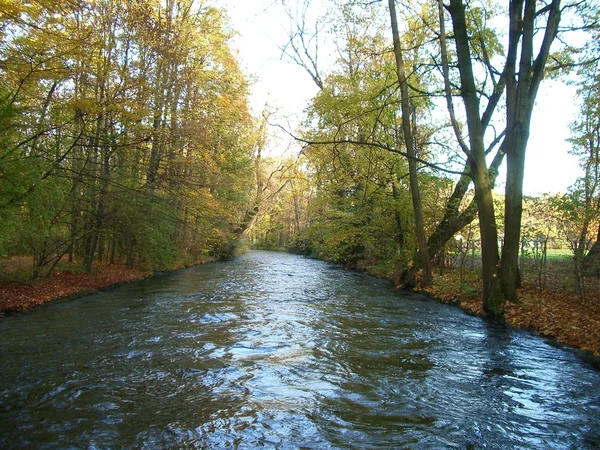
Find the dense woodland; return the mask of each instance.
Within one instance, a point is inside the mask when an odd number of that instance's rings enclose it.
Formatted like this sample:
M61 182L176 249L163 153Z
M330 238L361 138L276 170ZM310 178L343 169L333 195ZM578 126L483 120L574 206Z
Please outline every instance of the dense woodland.
M276 2L290 16L289 41L281 43L283 57L304 68L320 90L306 110L300 130L280 126L268 107L254 117L247 106L248 83L231 48L232 31L225 12L204 1L179 0L23 2L12 0L1 2L0 85L0 256L9 261L25 257L31 260L30 279L46 278L66 263L91 273L98 264L125 264L131 267L161 270L231 256L244 245L292 250L388 278L406 287L425 287L448 266L468 267L480 275L482 309L489 315L498 315L506 301L517 299L523 271L536 274L540 289L547 286L547 259L553 248L571 248L573 277L568 287L582 295L598 275L600 224L600 92L597 3L555 0L368 2L356 0ZM567 193L530 199L523 196L524 165L532 115L539 86L549 77L563 77L578 85L581 108L572 125L572 150L581 160L582 176ZM265 158L264 153L274 133L286 133L302 146L293 158ZM507 173L504 191L495 189L498 172ZM333 49L323 65L325 42ZM311 12L316 4L325 9L317 16Z
M229 46L230 33L222 11L197 2L187 1L98 1L34 2L11 1L2 3L1 81L0 212L0 251L3 256L32 256L33 278L49 275L60 261L78 261L90 272L97 261L124 261L129 265L165 269L182 262L193 263L203 254L221 258L231 254L236 240L234 230L248 197L252 170L253 120L246 105L247 83Z

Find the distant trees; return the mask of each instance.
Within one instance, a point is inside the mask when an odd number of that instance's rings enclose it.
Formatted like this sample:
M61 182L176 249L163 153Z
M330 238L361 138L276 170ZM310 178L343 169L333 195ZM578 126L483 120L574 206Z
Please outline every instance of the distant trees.
M196 260L201 255L224 256L230 252L234 238L232 231L241 219L241 207L251 193L253 122L246 105L247 84L228 45L229 33L221 11L194 0L149 0L120 2L104 0L92 2L4 2L1 8L0 79L0 167L0 253L4 255L33 255L35 268L32 277L47 275L62 257L79 260L91 271L95 261L124 261L159 268Z
M566 195L558 197L555 202L557 208L563 221L563 228L572 247L574 255L577 286L580 293L585 290L585 276L600 276L600 68L598 34L598 20L600 16L600 9L592 9L585 11L590 14L589 21L596 25L593 39L589 40L580 57L577 73L578 77L578 95L580 99L580 110L578 116L571 124L571 135L572 153L578 157L583 174L570 188Z

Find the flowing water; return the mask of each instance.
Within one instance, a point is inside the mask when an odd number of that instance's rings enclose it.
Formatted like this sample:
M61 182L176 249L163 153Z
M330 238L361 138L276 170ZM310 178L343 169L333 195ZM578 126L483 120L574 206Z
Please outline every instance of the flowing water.
M322 262L282 253L252 251L232 262L216 263L175 272L76 300L52 304L32 312L0 318L0 448L240 448L383 449L412 448L565 449L600 448L600 372L596 361L570 349L561 349L523 331L508 330L423 297L396 290L387 283Z

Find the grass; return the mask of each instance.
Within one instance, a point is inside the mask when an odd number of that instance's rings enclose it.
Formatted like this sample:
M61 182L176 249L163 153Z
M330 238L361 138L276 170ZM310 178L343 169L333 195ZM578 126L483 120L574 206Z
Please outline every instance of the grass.
M555 259L572 258L573 256L573 251L570 249L547 249L547 258L550 259Z

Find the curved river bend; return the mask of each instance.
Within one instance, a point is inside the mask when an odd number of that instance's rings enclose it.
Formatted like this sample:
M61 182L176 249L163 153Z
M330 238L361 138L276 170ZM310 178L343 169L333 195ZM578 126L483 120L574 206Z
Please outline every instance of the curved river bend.
M336 266L288 254L253 251L232 262L210 264L168 274L73 301L53 304L27 314L9 316L0 320L0 448L215 448L440 449L572 449L600 448L600 373L576 351L557 348L530 334L497 327L448 306L393 289L388 283L344 270Z

